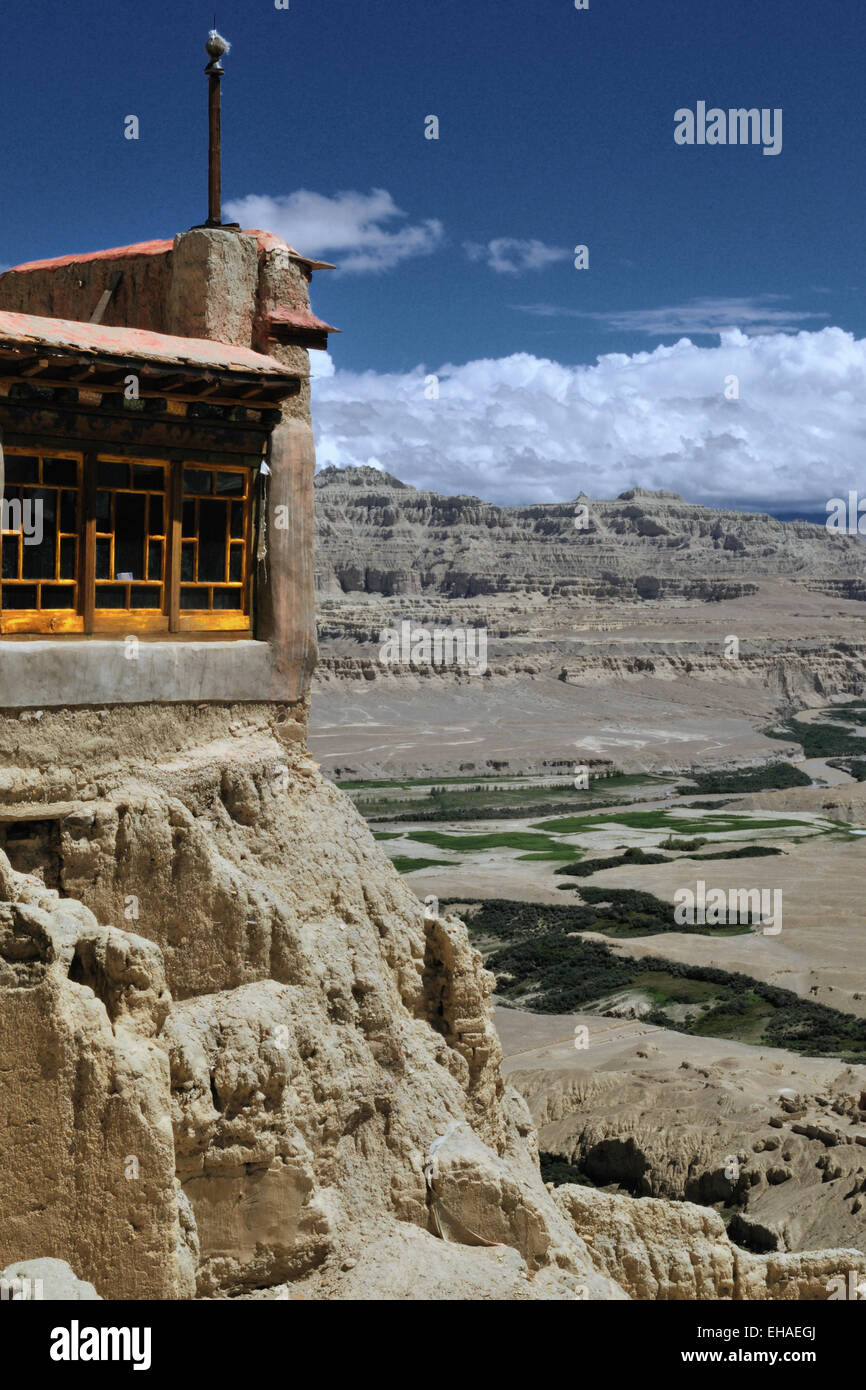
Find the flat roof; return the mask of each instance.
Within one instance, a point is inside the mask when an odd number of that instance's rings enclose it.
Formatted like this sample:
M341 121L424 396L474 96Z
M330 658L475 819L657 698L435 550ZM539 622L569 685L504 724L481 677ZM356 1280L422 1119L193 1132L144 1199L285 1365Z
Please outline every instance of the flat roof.
M9 268L1 274L24 273L53 269L100 260L110 261L149 256L164 255L174 250L174 239L144 241L126 246L27 262ZM293 258L315 269L336 268L333 264L302 255L276 234L259 229L245 229L243 234L254 237L261 251L283 248Z
M253 373L276 378L292 378L298 375L275 358L246 348L204 339L178 337L141 329L118 327L16 313L0 310L0 354L4 349L49 350L58 352L69 351L103 357L107 356L209 368L227 372Z

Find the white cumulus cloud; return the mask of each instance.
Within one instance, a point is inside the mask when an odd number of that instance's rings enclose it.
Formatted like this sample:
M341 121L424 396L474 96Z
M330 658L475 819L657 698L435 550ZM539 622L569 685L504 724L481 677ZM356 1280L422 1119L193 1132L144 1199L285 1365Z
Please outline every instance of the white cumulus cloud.
M784 508L787 503L818 504L851 488L866 489L866 427L861 406L866 393L866 343L839 328L750 336L734 328L723 333L717 346L701 348L687 338L643 353L604 355L593 365L569 366L525 353L437 368L438 400L429 366L398 374L336 371L313 382L319 465L374 464L416 486L451 494L463 492L506 503L567 500L583 490L592 496L610 497L631 486L674 489L689 499ZM733 392L736 376L740 399L727 398Z
M437 218L411 224L386 189L374 189L368 194L352 191L339 192L332 198L303 188L286 196L249 195L226 204L226 212L244 227L268 229L280 236L303 254L321 258L331 255L339 260L338 270L348 273L387 271L409 258L430 254L442 244L445 235L442 224Z
M484 261L491 270L503 274L516 274L529 270L541 270L552 264L569 258L572 253L566 249L550 246L537 239L523 239L508 237L499 237L484 243L470 241L464 242L464 250L471 261Z

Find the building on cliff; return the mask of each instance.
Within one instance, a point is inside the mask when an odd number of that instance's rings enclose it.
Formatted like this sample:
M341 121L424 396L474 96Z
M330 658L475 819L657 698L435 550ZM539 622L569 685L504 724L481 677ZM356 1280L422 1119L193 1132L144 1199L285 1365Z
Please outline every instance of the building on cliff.
M328 264L302 256L276 235L220 223L218 77L211 73L210 215L206 224L166 240L24 264L0 274L0 559L0 707L93 705L142 702L301 700L316 658L312 557L314 449L309 406L309 349L325 348L331 328L311 313L308 289L313 270Z

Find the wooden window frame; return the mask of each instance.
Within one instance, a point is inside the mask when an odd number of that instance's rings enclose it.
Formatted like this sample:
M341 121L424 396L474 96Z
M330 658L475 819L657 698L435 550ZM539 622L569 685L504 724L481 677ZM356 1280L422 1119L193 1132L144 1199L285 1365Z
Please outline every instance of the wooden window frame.
M36 588L40 607L33 609L0 609L0 635L26 634L81 633L85 630L81 608L82 586L82 554L81 531L83 507L83 456L80 452L49 448L22 448L4 448L5 457L36 457L38 464L36 484L6 484L4 476L3 498L12 489L24 488L28 491L50 489L57 492L57 518L54 578L28 579L23 573L25 547L22 539L16 543L19 555L18 572L14 580L0 580L0 585L9 583ZM43 483L44 462L48 458L76 462L79 481L74 487ZM43 587L58 584L75 589L75 605L71 608L55 609L41 607ZM60 494L64 491L77 493L75 532L60 532ZM60 581L59 574L61 539L74 539L76 544L74 581ZM3 536L12 533L0 531L0 557L3 549Z
M251 578L253 490L251 470L238 466L193 462L178 465L180 482L176 484L173 514L180 518L180 534L172 537L172 550L177 543L177 566L179 573L177 603L177 630L182 632L207 630L230 631L237 630L239 626L249 627ZM191 544L191 538L183 536L183 516L184 502L195 501L197 518L200 500L208 500L225 500L228 505L224 546L224 580L185 581L181 573L184 544ZM199 494L183 490L186 472L201 472L241 474L244 478L244 490L240 499L230 496L220 499L217 493ZM213 593L214 589L230 589L239 593L240 604L237 609L213 609ZM207 590L208 605L197 610L182 607L182 596L185 589ZM230 536L230 503L239 501L244 508L242 535L236 539ZM241 550L241 577L239 581L229 580L231 551L234 547Z
M161 635L214 632L229 636L251 636L254 509L254 471L247 465L218 461L201 462L126 454L121 450L68 450L48 448L35 442L33 446L6 446L5 455L39 458L38 484L15 485L30 488L42 486L43 458L75 460L78 464L76 556L75 575L76 609L4 609L0 597L0 635L108 635L128 632ZM97 545L110 538L113 575L116 525L100 532L96 509L98 491L112 493L111 518L114 523L117 495L126 493L162 496L163 515L161 592L159 605L152 609L98 608L99 587L125 587L128 605L132 588L151 587L151 580L97 580ZM219 498L227 503L240 502L244 508L241 537L231 537L231 507L227 506L224 580L183 581L181 573L183 538L184 470L240 474L244 480L242 496L193 493L185 496ZM102 462L164 469L165 489L98 484L98 465ZM214 589L230 589L239 593L238 609L214 609ZM182 589L201 589L206 601L200 609L181 608ZM152 503L147 502L143 548L144 574L149 575L149 544L159 537L148 530ZM241 550L241 578L235 582L229 578L232 549ZM60 537L58 531L56 565L59 565ZM20 578L23 560L18 561L19 583L29 582ZM41 585L59 581L47 580L29 581ZM73 489L57 484L58 492Z

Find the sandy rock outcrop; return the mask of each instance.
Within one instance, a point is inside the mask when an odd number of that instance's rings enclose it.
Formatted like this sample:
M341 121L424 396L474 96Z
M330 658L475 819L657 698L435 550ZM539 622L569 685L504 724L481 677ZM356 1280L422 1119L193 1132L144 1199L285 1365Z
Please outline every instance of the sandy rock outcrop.
M21 852L29 872L18 872L1 853L0 1054L8 1071L0 1136L3 1211L1 1258L63 1257L105 1297L176 1297L243 1293L306 1279L338 1258L363 1226L377 1242L391 1226L408 1223L438 1242L452 1239L433 1210L439 1199L489 1230L489 1239L516 1251L530 1278L551 1269L555 1296L572 1296L557 1274L589 1282L592 1297L622 1296L611 1282L598 1278L540 1182L526 1108L504 1088L488 1002L491 982L459 921L431 916L399 878L348 801L322 777L280 711L246 711L232 721L220 710L149 725L150 747L118 756L129 712L107 711L91 744L91 796L57 801L75 787L75 773L47 757L42 802L32 763L21 773L8 753L2 813L11 853ZM433 1145L458 1127L461 1143L444 1145L439 1196L427 1170ZM40 722L39 736L48 751L69 726L67 714ZM22 742L35 737L30 724L12 729ZM28 800L16 806L13 795L23 782ZM140 1177L124 1176L129 1157Z
M859 1282L866 1274L866 1256L861 1251L840 1249L787 1254L755 1255L741 1249L729 1241L722 1218L714 1211L690 1203L628 1197L594 1192L571 1184L555 1189L555 1202L586 1241L597 1271L615 1277L631 1298L656 1301L709 1300L827 1300L841 1278L847 1288L851 1271Z
M704 1048L716 1048L718 1060L680 1060L673 1047L688 1041L655 1029L639 1050L625 1048L615 1063L570 1074L555 1070L514 1070L508 1078L526 1099L538 1129L541 1149L576 1165L595 1185L627 1194L724 1208L730 1214L730 1234L739 1244L757 1252L795 1252L839 1245L866 1250L866 1068L754 1049L749 1055L726 1056L724 1040L701 1041Z
M0 1263L49 1255L66 1261L107 1298L188 1296L195 1288L179 1219L173 1140L169 1119L170 1078L167 1056L155 1038L165 1019L169 1003L158 949L148 940L100 926L88 909L12 872L0 854L0 1211Z

